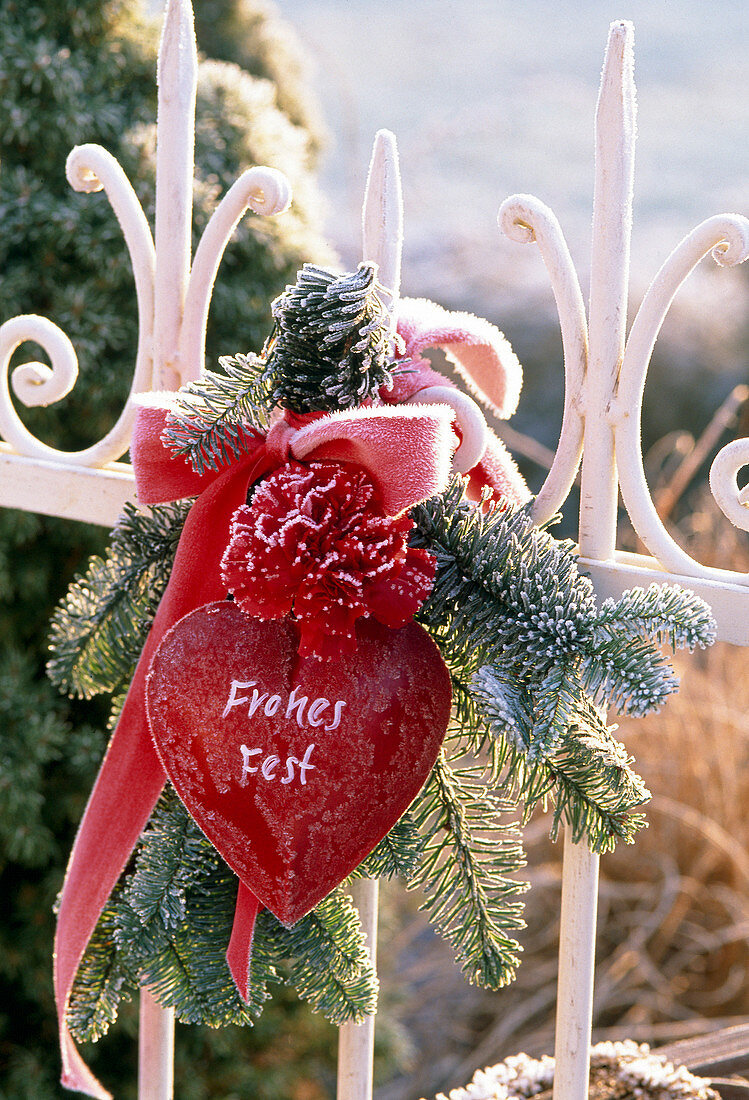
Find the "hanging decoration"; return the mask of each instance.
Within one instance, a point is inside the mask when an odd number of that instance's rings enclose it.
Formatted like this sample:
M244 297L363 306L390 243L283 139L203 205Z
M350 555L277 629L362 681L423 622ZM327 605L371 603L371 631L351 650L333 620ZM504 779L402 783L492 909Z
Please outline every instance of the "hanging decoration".
M261 354L235 355L175 396L152 395L140 408L131 451L143 513L128 508L114 532L110 551L74 583L53 620L50 677L70 694L113 693L113 735L75 843L59 905L55 971L65 1085L106 1097L73 1044L105 1033L124 994L144 983L185 1022L250 1023L262 1009L269 981L286 980L335 1023L361 1019L376 1008L376 980L345 884L352 875L399 876L422 891L424 908L471 981L495 988L511 980L520 957L522 826L539 804L551 807L551 834L563 823L598 852L634 837L648 793L600 713L603 704L637 715L658 708L677 685L661 647L709 645L714 629L707 607L690 593L660 585L597 606L590 582L577 571L573 549L530 521L528 489L494 433L453 415L464 396L421 357L425 347L440 346L455 362L477 398L502 417L512 414L520 393L521 369L504 336L485 321L424 302L402 301L394 337L371 263L341 276L307 264L272 307L274 328Z
M266 622L244 614L235 602L212 603L187 615L165 636L152 663L147 696L150 729L166 772L193 819L246 886L284 925L294 924L357 867L406 810L426 780L441 745L450 716L450 680L438 650L425 631L414 622L395 631L370 620L357 629L355 653L324 662L300 655L299 634L292 618Z

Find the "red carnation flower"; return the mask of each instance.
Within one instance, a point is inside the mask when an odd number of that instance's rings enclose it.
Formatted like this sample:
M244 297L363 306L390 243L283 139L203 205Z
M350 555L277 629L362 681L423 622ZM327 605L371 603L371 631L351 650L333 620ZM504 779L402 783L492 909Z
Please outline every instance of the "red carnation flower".
M326 659L356 650L355 621L369 615L393 629L408 623L431 590L436 562L427 551L409 547L406 540L414 524L407 515L392 518L384 514L375 485L362 469L331 462L312 462L306 465L291 461L259 484L250 505L242 505L232 516L230 541L222 561L222 578L242 610L261 619L277 619L293 613L301 631L300 653Z

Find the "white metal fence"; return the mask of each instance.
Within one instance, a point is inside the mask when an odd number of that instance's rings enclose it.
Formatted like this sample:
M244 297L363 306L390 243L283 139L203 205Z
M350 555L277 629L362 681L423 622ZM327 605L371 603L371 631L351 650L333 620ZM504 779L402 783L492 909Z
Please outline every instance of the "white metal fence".
M514 241L537 244L546 263L562 325L566 384L563 423L553 466L534 504L539 522L561 508L581 467L579 547L582 568L590 574L601 599L654 580L685 584L709 602L717 621L719 639L749 646L749 575L701 566L674 542L656 513L644 476L640 437L642 394L652 349L672 299L691 269L709 252L720 265L740 264L749 254L749 220L733 214L708 218L681 242L665 262L644 297L630 331L626 333L635 131L632 27L619 22L611 27L596 116L596 168L590 298L588 312L563 234L553 213L537 199L522 194L505 200L499 212L500 227ZM48 447L28 432L12 405L8 379L11 355L27 340L42 345L53 366L30 363L15 368L11 382L17 398L27 405L47 405L64 397L76 382L77 359L68 337L48 320L27 314L0 324L0 471L0 505L107 525L114 523L125 501L135 497L132 467L117 460L128 450L135 394L152 389L173 389L198 376L204 361L205 328L214 280L231 231L248 208L263 216L282 212L291 198L285 178L272 169L251 167L234 183L217 208L192 259L190 241L197 58L189 0L168 0L160 57L155 240L128 179L114 158L99 146L83 145L71 151L66 169L71 186L80 191L105 190L125 236L134 268L140 330L131 396L115 427L100 441L82 451L68 454ZM598 859L582 844L573 844L565 840L557 1017L555 1100L582 1100L586 1097L592 1005ZM396 310L400 275L402 220L397 154L390 134L376 139L364 207L364 258L375 260ZM172 1093L173 1016L142 991L139 1093L141 1100L166 1100ZM373 1022L341 1028L338 1100L369 1100L372 1093ZM733 524L749 531L749 489L738 489L737 473L749 463L749 438L725 446L713 461L709 482L718 505ZM619 492L636 532L652 556L618 552L615 543ZM377 883L365 879L357 885L357 901L373 952L376 941Z

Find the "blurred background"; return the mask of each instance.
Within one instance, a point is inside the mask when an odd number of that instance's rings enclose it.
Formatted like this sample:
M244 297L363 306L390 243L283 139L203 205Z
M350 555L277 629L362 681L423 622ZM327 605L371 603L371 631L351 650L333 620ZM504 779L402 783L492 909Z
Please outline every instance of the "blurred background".
M583 0L579 2L484 0L469 3L458 0L314 0L279 0L278 9L294 25L304 45L329 138L319 177L330 208L327 232L346 260L354 259L362 188L374 131L385 126L397 134L403 167L406 220L404 279L408 292L444 293L505 311L540 280L529 255L503 242L493 223L501 199L517 191L534 193L556 210L582 274L586 269L593 182L592 131L599 76L609 23L619 18L634 21L639 112L633 252L633 286L641 285L688 227L714 212L746 208L749 167L745 153L749 124L745 61L749 40L749 18L742 6L726 0L708 8L697 0Z
M558 434L563 393L561 343L547 279L535 248L506 242L495 225L498 205L511 192L533 193L553 208L564 229L586 296L593 182L593 119L608 24L619 17L634 20L639 113L631 304L634 308L664 257L699 220L726 209L749 214L749 10L729 0L621 0L523 0L278 0L195 0L198 41L204 56L199 104L195 234L243 166L271 162L290 174L297 199L294 213L268 226L247 218L221 269L209 333L209 358L258 346L269 328L268 303L305 259L354 266L360 255L360 207L374 132L384 126L397 133L406 208L403 292L485 315L507 334L523 362L526 380L520 408L507 427L499 426L534 490L540 486ZM72 337L81 357L82 380L63 411L28 414L29 426L61 446L79 447L99 437L119 411L132 366L135 331L129 263L106 201L71 195L64 181L64 155L77 141L100 141L119 155L149 213L153 205L154 64L161 4L119 0L0 0L0 271L0 319L35 310L53 317ZM663 1042L749 1019L749 683L746 652L724 646L683 660L684 690L658 717L619 729L654 794L647 833L603 862L595 1036ZM76 826L106 742L106 708L58 699L44 678L47 619L69 580L106 541L102 530L6 511L0 518L0 745L0 898L0 1100L44 1100L69 1095L60 1089L51 996L51 908ZM540 818L528 832L528 925L517 983L495 995L468 986L419 913L419 898L394 884L383 888L381 935L382 998L377 1035L377 1100L413 1100L468 1081L475 1069L523 1049L532 1055L552 1050L560 857ZM676 537L704 562L749 570L748 539L723 521L704 487L708 460L728 438L749 434L749 272L719 269L708 259L681 290L659 339L646 391L643 431L648 478L662 515ZM283 991L252 1032L178 1027L177 1095L183 1100L326 1100L335 1094L335 1030ZM125 1011L115 1030L88 1056L120 1099L134 1097L134 1013ZM575 535L574 498L558 531ZM619 545L638 546L623 517Z
M729 0L708 8L697 0L584 0L580 2L484 0L469 3L452 0L383 0L279 0L279 10L294 25L304 45L328 137L319 176L327 205L326 234L349 266L359 257L361 200L373 135L380 126L395 131L402 164L405 210L403 292L488 316L510 337L526 368L526 385L514 426L553 447L561 389L554 305L538 250L507 241L496 225L497 207L510 193L532 193L552 208L561 223L587 298L593 182L593 126L599 79L610 21L624 19L634 21L638 122L631 284L633 306L671 250L702 219L723 211L749 212L749 101L745 60L749 46L749 13ZM693 389L709 404L718 405L742 370L739 348L746 322L747 280L743 274L719 271L712 261L701 266L679 294L660 341L653 376L668 374L666 406L652 387L644 418L648 439L676 428L695 429ZM653 407L669 419L649 425ZM540 472L527 471L536 488Z

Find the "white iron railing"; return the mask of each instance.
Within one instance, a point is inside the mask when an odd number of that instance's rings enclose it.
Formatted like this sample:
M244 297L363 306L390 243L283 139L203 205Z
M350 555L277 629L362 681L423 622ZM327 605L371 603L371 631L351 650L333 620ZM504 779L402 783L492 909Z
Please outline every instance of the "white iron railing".
M588 313L562 232L552 212L535 198L515 195L500 207L499 224L513 241L537 244L547 267L559 313L564 347L566 393L562 426L553 466L534 504L536 520L544 521L563 504L581 465L580 560L601 599L654 580L686 584L711 604L722 640L749 646L749 576L700 565L677 546L658 517L644 477L640 439L640 418L645 378L654 342L675 293L694 265L709 252L724 266L742 262L749 254L749 221L734 214L707 219L674 250L647 291L627 339L626 326L635 124L631 25L619 22L611 27L596 118L596 167L590 300ZM232 186L212 216L191 263L190 236L197 60L190 0L168 0L159 63L159 99L155 244L136 195L117 162L100 146L76 147L68 158L68 180L77 191L106 190L132 257L141 329L130 397L115 427L99 443L70 454L48 447L27 431L12 405L8 379L11 354L27 340L41 344L53 366L30 363L15 368L11 387L25 405L47 405L64 397L76 382L77 359L69 338L47 319L26 315L4 322L0 335L0 504L70 518L111 526L134 491L132 467L117 460L128 450L135 394L152 389L173 389L198 376L203 368L206 320L215 276L233 228L248 208L265 215L282 212L291 200L285 177L270 168L251 168ZM557 1019L555 1100L585 1100L591 1027L598 858L565 838ZM402 210L397 154L392 136L382 132L376 140L364 204L364 258L376 261L394 311L398 300L402 238ZM173 1018L144 990L141 996L139 1100L167 1100L172 1094ZM341 1028L338 1100L371 1100L373 1021ZM749 531L749 491L737 488L737 472L749 463L749 439L724 446L711 465L710 484L717 503L731 522ZM617 552L615 545L619 490L634 527L653 557ZM373 955L376 944L377 883L364 879L356 885L357 901Z

